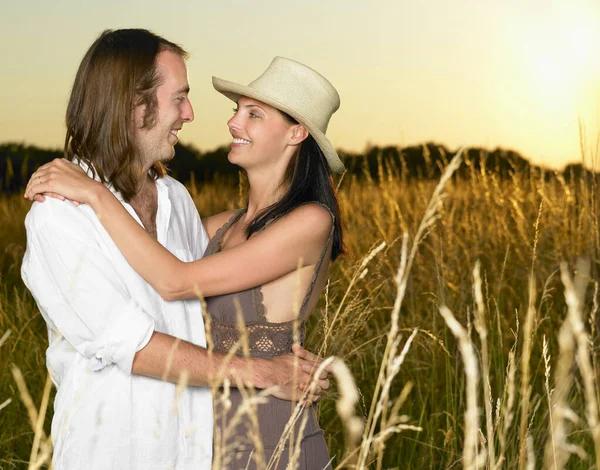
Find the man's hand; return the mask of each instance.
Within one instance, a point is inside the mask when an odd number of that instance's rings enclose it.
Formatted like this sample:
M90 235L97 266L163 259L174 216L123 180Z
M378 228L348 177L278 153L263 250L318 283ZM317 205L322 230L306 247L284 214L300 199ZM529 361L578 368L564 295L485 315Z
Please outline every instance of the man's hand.
M262 389L274 387L272 395L278 398L290 401L301 401L305 406L309 406L320 398L323 391L329 389L329 367L325 367L316 377L317 371L324 360L295 344L292 353L270 359L248 358L233 356L224 364L225 354L214 353L209 359L206 349L161 333L154 332L148 344L136 353L132 366L133 373L178 383L184 371L188 376L188 385L197 386L210 385L212 380L220 375L220 370L224 366L228 376L234 384L240 381L246 386L251 385Z
M271 359L261 361L259 365L260 374L263 378L262 382L268 387L276 387L272 395L278 398L286 400L299 400L303 398L304 392L310 391L303 403L309 405L318 400L322 392L330 387L327 367L318 376L314 376L323 360L298 345L293 345L294 354L288 354Z
M307 387L311 387L307 399L304 403L305 406L309 406L313 403L318 401L321 397L322 391L327 390L330 385L329 380L329 375L331 372L330 364L325 365L320 372L318 377L316 377L317 372L324 360L318 356L305 349L298 344L295 344L291 347L295 356L309 362L303 364L301 367L304 372L311 374L311 381L306 385L302 383L299 387L300 390L305 391ZM326 387L320 386L319 390L316 388L320 382L326 382ZM319 393L316 395L317 389Z
M303 359L309 363L309 364L304 363L302 366L302 370L313 375L319 367L323 361L320 357L308 351L298 344L294 344L292 347L292 351L296 357ZM327 379L329 374L331 371L329 365L325 367L323 375L324 375L323 379Z

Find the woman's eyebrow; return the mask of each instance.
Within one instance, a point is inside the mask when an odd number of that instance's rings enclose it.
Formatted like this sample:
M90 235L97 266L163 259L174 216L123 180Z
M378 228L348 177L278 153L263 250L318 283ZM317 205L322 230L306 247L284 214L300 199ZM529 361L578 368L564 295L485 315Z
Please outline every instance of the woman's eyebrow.
M266 112L263 108L258 105L254 104L249 104L243 107L248 108L257 108L263 111L264 112Z

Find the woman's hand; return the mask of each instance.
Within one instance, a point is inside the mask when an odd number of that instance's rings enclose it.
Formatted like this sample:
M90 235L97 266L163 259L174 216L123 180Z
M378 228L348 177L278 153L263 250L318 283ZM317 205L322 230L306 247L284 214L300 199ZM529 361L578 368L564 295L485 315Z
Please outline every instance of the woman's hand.
M82 203L90 203L96 195L100 187L105 188L102 184L89 177L79 165L72 163L65 159L56 159L44 165L34 172L29 181L23 197L40 202L44 202L44 196L48 196L63 200L68 199L76 206Z

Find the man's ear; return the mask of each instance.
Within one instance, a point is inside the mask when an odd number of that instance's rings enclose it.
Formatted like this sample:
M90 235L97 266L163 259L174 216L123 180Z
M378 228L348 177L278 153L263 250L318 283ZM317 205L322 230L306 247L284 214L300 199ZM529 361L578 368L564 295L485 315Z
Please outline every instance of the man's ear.
M299 144L308 137L309 133L306 129L305 127L300 124L296 125L294 128L292 136L292 144L297 145Z
M132 120L134 125L136 129L140 129L144 127L144 120L146 113L146 106L145 104L143 105L139 105L135 106L132 112Z

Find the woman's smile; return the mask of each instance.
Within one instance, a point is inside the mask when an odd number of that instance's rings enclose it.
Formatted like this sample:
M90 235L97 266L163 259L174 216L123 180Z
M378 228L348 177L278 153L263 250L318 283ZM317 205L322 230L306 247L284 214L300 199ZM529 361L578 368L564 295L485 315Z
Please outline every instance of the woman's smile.
M233 138L232 145L232 147L235 146L237 147L251 144L251 141L249 140L244 139L240 138Z

